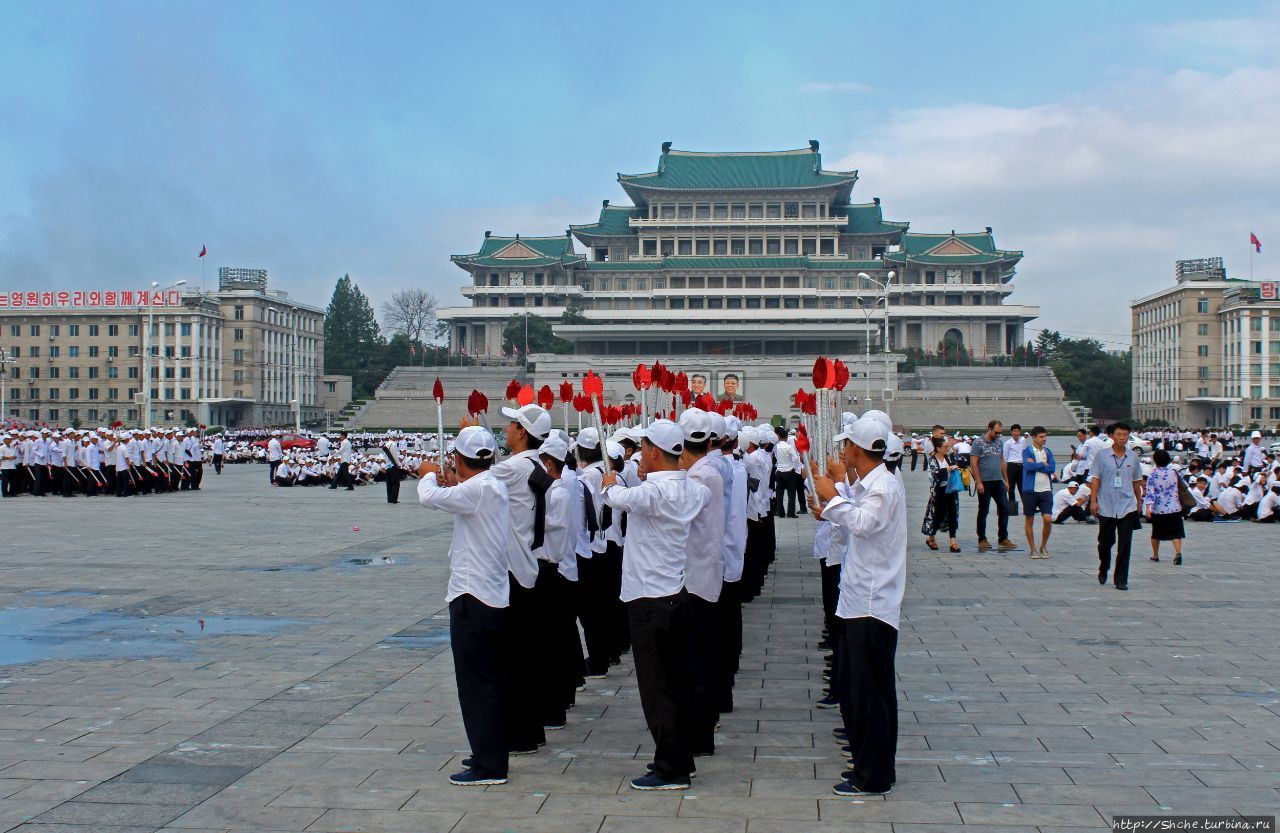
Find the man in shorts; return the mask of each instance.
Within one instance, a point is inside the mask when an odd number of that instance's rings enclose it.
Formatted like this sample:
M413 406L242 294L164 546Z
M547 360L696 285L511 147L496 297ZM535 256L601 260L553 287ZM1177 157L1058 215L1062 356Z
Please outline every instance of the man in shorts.
M1037 425L1031 429L1031 444L1023 449L1021 469L1022 473L1021 491L1023 499L1025 518L1025 531L1032 558L1049 558L1047 543L1051 533L1053 517L1053 501L1052 478L1057 468L1053 454L1046 446L1047 430L1042 426ZM1033 526L1036 513L1042 516L1042 526L1040 546L1036 546Z

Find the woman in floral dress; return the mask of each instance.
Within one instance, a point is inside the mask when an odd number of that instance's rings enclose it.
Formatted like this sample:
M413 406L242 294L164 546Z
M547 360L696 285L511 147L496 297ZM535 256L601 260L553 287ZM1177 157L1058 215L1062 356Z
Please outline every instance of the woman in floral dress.
M959 467L952 454L953 440L948 438L936 445L926 462L926 469L930 474L931 494L921 531L927 536L926 545L933 550L938 550L936 535L939 530L946 530L950 538L949 550L954 553L961 552L955 536L958 528L959 491L947 491L952 472L958 471Z
M1178 485L1179 474L1170 467L1171 458L1167 451L1158 448L1153 454L1153 462L1156 467L1147 478L1143 503L1144 514L1151 523L1152 561L1159 561L1160 541L1172 541L1175 554L1174 565L1182 565L1182 540L1185 536Z

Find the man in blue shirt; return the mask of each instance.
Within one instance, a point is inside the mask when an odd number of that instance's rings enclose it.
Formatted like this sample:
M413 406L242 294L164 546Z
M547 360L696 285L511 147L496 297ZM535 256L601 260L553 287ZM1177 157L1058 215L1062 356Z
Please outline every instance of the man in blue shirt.
M1143 474L1137 454L1127 446L1131 428L1126 423L1115 423L1109 432L1111 445L1094 453L1089 475L1091 511L1099 518L1098 550L1099 560L1099 584L1105 584L1111 564L1111 549L1116 546L1114 578L1115 589L1123 591L1128 590L1128 574L1132 533L1137 524L1138 510L1143 494Z

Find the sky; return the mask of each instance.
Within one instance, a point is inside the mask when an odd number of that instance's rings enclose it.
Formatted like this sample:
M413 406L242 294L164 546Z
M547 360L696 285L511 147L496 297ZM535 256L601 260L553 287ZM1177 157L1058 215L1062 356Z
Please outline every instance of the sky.
M859 170L855 202L881 196L886 218L910 221L913 232L994 229L998 246L1025 251L1010 302L1041 305L1040 326L1122 348L1129 342L1128 301L1169 285L1176 258L1224 256L1231 277L1250 276L1249 232L1264 242L1251 267L1259 280L1280 276L1280 2L918 2L653 2L637 3L233 2L10 2L0 32L0 289L127 287L201 277L200 246L210 286L220 265L268 268L272 287L321 307L337 279L348 272L376 306L398 288L419 285L454 306L468 277L448 256L477 251L484 233L542 235L596 219L601 199L626 202L615 175L654 170L662 141L686 150L779 150L820 140L825 168Z

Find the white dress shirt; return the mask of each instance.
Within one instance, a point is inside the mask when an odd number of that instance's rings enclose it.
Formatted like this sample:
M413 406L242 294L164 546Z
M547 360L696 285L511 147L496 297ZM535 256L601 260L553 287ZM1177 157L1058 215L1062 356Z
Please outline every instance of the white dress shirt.
M747 489L746 470L741 461L731 455L721 455L721 459L725 461L721 466L729 471L729 488L726 490L729 496L725 510L724 581L735 582L741 580L743 572L747 530L746 522Z
M419 480L417 492L420 504L425 507L439 509L456 515L449 552L450 568L446 597L448 602L467 593L489 607L504 608L509 605L509 584L506 545L510 535L507 490L491 471L482 472L453 487L438 486L436 473L429 473Z
M711 497L706 487L689 479L684 470L650 472L640 486L629 488L616 484L605 490L604 499L609 506L629 513L629 540L624 555L620 599L625 602L641 598L661 598L677 594L685 586L686 546L691 523Z
M339 462L350 464L353 460L354 455L351 443L349 439L344 439L339 446Z
M791 441L783 440L775 444L774 451L778 472L797 472L801 470L801 458Z
M574 560L574 542L571 536L573 515L571 504L572 493L568 490L564 479L557 479L551 484L545 496L546 507L543 546L534 552L535 557L557 565L562 564L566 560Z
M1258 512L1257 516L1259 520L1264 520L1270 517L1280 510L1280 495L1273 491L1268 491L1262 498L1259 504Z
M279 461L282 456L282 447L278 438L272 437L268 443L268 461L271 462Z
M559 562L559 573L569 581L579 581L579 575L576 555L583 539L584 527L584 518L582 486L576 470L565 467L558 482L563 490L569 507L570 517L567 542L568 550L566 557Z
M698 459L687 471L688 479L707 488L709 496L703 509L692 519L686 550L686 586L689 592L709 602L717 602L721 592L724 573L725 516L724 511L724 481L711 453Z
M850 487L848 499L837 495L823 508L823 516L849 534L852 544L842 567L839 601L836 616L846 619L873 617L897 629L905 590L907 544L904 494L900 483L881 465Z
M1263 451L1260 444L1251 443L1244 449L1243 460L1243 464L1246 470L1253 468L1261 468L1264 464L1265 460Z
M535 497L528 482L533 466L542 467L536 450L530 449L510 456L490 469L506 488L509 500L509 520L510 528L506 549L509 568L521 586L530 589L534 587L538 573L538 565L531 549L535 516Z
M1027 445L1025 435L1016 440L1012 438L1008 438L1004 441L1003 450L1003 457L1006 463L1011 463L1022 464L1023 460L1023 453Z
M749 493L748 502L747 518L751 520L758 520L768 515L770 508L769 483L771 468L771 458L767 451L757 448L757 450L747 455L744 459L747 475L757 480L759 484L754 492Z

